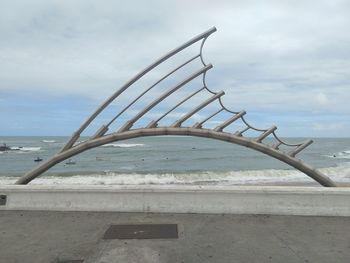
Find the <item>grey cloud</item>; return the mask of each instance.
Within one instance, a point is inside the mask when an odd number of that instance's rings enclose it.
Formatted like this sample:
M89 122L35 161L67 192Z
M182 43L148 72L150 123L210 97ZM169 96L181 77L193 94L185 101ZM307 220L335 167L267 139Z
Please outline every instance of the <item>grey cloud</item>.
M350 99L350 36L347 32L350 27L350 1L296 1L198 1L126 1L51 1L0 1L0 91L25 92L36 92L43 95L73 94L77 96L88 96L101 101L132 76L155 59L182 42L214 25L219 29L207 42L205 48L205 59L216 67L208 75L209 86L214 90L226 90L225 104L240 108L271 111L320 112L331 111L335 114L349 115L347 103Z

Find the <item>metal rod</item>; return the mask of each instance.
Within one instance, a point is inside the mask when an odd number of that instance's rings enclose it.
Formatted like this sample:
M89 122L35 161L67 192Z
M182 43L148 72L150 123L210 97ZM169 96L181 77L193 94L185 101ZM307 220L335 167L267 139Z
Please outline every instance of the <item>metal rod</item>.
M108 127L106 125L102 125L98 131L90 138L94 139L102 136L108 131Z
M195 114L196 113L218 98L224 95L226 93L223 91L221 91L219 92L213 96L209 98L205 101L199 105L191 111L182 117L174 123L171 127L180 127L184 121L185 121Z
M232 123L238 119L242 116L246 114L246 112L244 111L242 111L238 113L233 116L227 120L222 124L218 126L213 130L217 131L221 131Z
M118 90L103 103L80 127L76 132L74 132L72 136L63 148L61 152L72 147L75 142L80 136L80 135L98 115L117 97L122 93L129 87L143 76L162 63L179 52L190 46L195 43L202 39L207 37L216 31L216 27L213 27L208 30L200 34L174 49L158 59L143 70L137 74L128 81Z
M286 146L288 146L292 147L296 146L296 147L300 145L301 144L289 144L283 141L277 136L275 132L273 132L273 135L277 141Z
M264 132L267 130L265 129L259 129L252 126L244 119L244 116L241 117L242 120L246 125L247 126L252 129L256 131L259 131Z
M277 150L279 149L279 146L283 143L279 142L277 143L271 147Z
M293 157L301 151L313 143L313 140L309 140L301 144L293 150L287 154Z
M211 63L198 71L194 73L164 93L162 95L152 102L140 112L129 121L123 126L121 128L119 131L120 132L128 130L132 127L134 123L144 115L155 106L166 98L180 88L203 73L212 68L212 67Z
M247 126L246 128L241 131L237 131L233 134L236 136L243 136L241 135L252 127Z
M143 92L135 99L128 105L119 113L106 125L109 126L128 109L137 101L143 96L157 85L162 81L174 73L200 56L199 54L198 54L185 62L164 76L156 82Z
M202 125L207 121L218 114L224 110L222 107L221 109L220 109L209 116L200 122L195 124L194 126L193 124L193 128L202 128Z
M171 112L185 102L200 92L205 89L204 87L191 94L177 104L169 110L156 120L151 122L147 127L150 128L156 127L158 122L161 120Z
M200 46L200 59L203 65L206 66L206 62L205 64L203 57L203 53L202 50L203 52L203 47L207 38L208 38L208 36L204 38L203 38L202 42Z
M273 126L267 130L260 135L260 136L255 139L256 142L261 143L262 141L263 140L277 129L277 127L275 126Z

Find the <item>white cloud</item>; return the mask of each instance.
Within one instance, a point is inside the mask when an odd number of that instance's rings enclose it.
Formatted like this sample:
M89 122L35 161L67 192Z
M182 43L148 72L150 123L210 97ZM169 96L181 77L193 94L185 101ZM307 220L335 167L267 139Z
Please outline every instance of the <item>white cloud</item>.
M315 98L317 103L319 103L321 105L328 105L329 103L329 98L323 93L320 93L316 94Z
M53 0L17 1L0 2L0 92L33 92L52 96L63 95L88 96L99 102L103 100L131 77L161 55L195 35L214 25L219 29L207 42L205 48L205 61L214 63L214 68L208 75L209 87L214 90L225 89L226 95L223 100L229 109L238 110L243 108L247 110L277 112L285 111L321 113L327 111L342 115L349 115L350 87L350 36L347 32L350 27L350 1L344 1L293 1L242 1L175 1L170 3L166 1L71 1Z
M346 127L345 123L341 123L337 122L338 123L315 123L312 125L312 129L316 131L324 131L333 133L334 131L338 131L345 128Z

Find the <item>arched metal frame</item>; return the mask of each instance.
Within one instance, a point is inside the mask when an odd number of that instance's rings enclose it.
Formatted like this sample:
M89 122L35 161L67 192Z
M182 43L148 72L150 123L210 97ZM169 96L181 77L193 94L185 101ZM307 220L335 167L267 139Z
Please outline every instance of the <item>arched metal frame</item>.
M214 92L209 89L206 84L205 79L207 71L211 69L213 65L204 63L203 54L203 47L206 40L210 35L216 31L215 26L207 31L195 37L157 60L127 82L98 108L82 125L72 136L65 145L61 151L26 174L17 180L16 184L26 184L55 165L84 151L109 143L122 140L146 136L177 135L203 137L225 141L247 147L268 155L285 163L299 170L315 180L323 186L332 187L337 186L330 178L295 157L301 151L311 144L312 140L297 144L288 144L281 140L275 133L277 127L273 126L267 129L258 129L249 124L244 117L246 111L235 112L227 109L223 104L221 98L225 93L222 91L218 92ZM83 132L100 113L120 95L133 84L153 69L165 61L198 41L202 41L200 47L199 53L174 69L162 77L152 85L141 93L105 125L104 125L90 138L84 142L76 143ZM154 87L180 69L196 59L200 59L203 67L182 80L155 99L123 125L118 131L107 134L110 125L144 95ZM202 75L203 87L184 98L177 104L172 107L157 119L152 121L143 128L136 128L132 129L133 125L148 112L162 101L194 79ZM203 90L208 92L213 95L201 103L175 121L172 125L164 127L158 127L159 121L164 118L171 112L185 102ZM195 123L192 127L183 127L183 123L199 111L215 102L219 102L220 109L210 115L200 122ZM213 129L207 129L202 127L204 123L218 114L224 111L233 115ZM223 130L238 120L245 124L245 129L232 133L226 132ZM244 133L249 130L253 130L260 133L259 137L253 138L243 137ZM264 139L271 135L276 139L277 143L272 146L263 143ZM278 148L282 145L292 148L288 153L283 152Z

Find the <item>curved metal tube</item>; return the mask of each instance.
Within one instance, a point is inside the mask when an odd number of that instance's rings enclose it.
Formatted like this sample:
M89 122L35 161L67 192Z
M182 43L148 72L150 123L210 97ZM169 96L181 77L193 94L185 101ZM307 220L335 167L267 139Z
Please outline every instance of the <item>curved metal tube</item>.
M207 37L203 38L200 48L200 59L203 65L204 66L208 65L204 62L203 53L203 47L205 43L206 39L207 41L208 36L205 36Z
M106 125L107 127L109 126L119 117L127 110L137 101L142 97L148 92L161 82L180 69L194 60L200 56L201 55L196 55L182 64L177 67L165 75L145 90L130 103L121 111Z
M250 148L270 156L283 162L301 171L322 185L328 187L335 187L336 185L331 179L317 170L294 157L285 154L273 148L266 145L247 138L236 136L230 133L218 132L208 129L184 128L169 128L145 128L132 130L119 133L115 133L88 141L86 141L76 146L54 156L19 179L17 180L16 184L26 184L58 163L87 150L112 142L146 136L174 135L178 135L202 137L215 139L232 143Z
M122 93L129 87L143 76L162 63L179 52L190 46L195 43L204 38L206 38L217 30L214 26L208 30L186 42L180 46L174 49L158 59L150 65L136 75L128 81L118 90L111 96L91 115L80 127L72 136L66 144L61 151L62 152L70 148L76 142L80 135L97 116L116 98Z
M192 127L193 128L202 128L203 124L224 110L225 109L221 108L220 109L213 113L203 120L194 124Z
M298 146L300 146L302 143L293 144L287 143L283 141L277 136L275 132L273 132L273 134L274 138L278 141L279 145L281 144L287 146L293 147Z
M89 149L111 142L145 136L169 135L186 135L210 138L226 141L240 145L259 151L284 162L301 171L309 176L324 186L336 186L334 182L323 174L295 158L294 156L313 142L310 140L304 143L294 144L288 144L282 141L275 133L276 126L268 129L259 129L252 126L244 119L245 111L237 112L228 110L223 104L221 98L224 92L213 92L206 85L206 72L213 66L210 64L206 65L203 59L203 47L205 42L209 35L216 31L215 26L207 31L193 38L160 58L136 75L127 82L101 105L81 126L71 137L60 152L51 158L23 176L15 183L20 184L26 184L56 164L64 160ZM101 112L116 98L134 83L157 66L184 49L199 41L202 40L199 53L168 73L144 91L135 99L112 119L107 125L103 125L95 134L86 141L73 146L80 136L80 135ZM122 114L141 97L156 85L182 67L194 60L199 57L204 67L188 76L176 85L166 91L154 100L122 126L117 132L107 135L108 126ZM160 117L157 121L153 121L146 127L138 129L130 130L134 123L162 101L186 84L201 75L204 87L188 96L181 101ZM157 128L157 122L173 110L205 88L213 96L200 104L175 122L173 126ZM192 116L197 112L218 99L221 108L199 123L196 123L192 128L186 127L181 127L182 123ZM202 124L222 111L226 111L235 115L225 121L214 129L203 129ZM246 125L244 129L233 134L231 133L223 132L223 129L239 119ZM252 139L243 137L242 134L250 129L263 133L256 138ZM269 146L261 142L271 133L277 141L277 145ZM293 147L297 147L287 153L277 150L281 144Z
M187 101L191 98L195 96L195 95L199 93L206 88L204 88L204 87L196 91L189 95L181 101L171 108L161 116L157 119L154 121L151 122L153 123L147 126L149 128L153 128L157 126L158 122L168 115L171 112Z
M138 120L154 107L166 98L179 89L194 79L208 70L212 68L212 67L211 63L191 75L164 93L156 99L153 101L141 111L125 124L119 131L120 132L127 130L129 130L137 120Z
M238 113L233 115L232 117L228 119L223 123L219 125L215 128L213 129L216 131L224 131L222 130L226 128L226 127L230 125L242 116L246 114L246 112L244 111L242 111Z
M221 91L209 98L205 101L203 102L191 111L186 114L180 118L173 124L172 123L171 127L180 127L182 124L184 122L196 113L205 107L212 102L225 94L224 91Z

